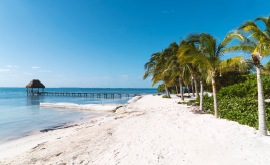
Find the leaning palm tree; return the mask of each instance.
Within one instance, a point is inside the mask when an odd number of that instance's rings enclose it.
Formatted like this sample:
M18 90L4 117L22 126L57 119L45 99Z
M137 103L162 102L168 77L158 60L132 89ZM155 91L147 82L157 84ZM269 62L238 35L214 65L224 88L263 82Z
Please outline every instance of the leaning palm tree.
M170 98L170 94L168 89L167 82L168 81L166 76L164 72L166 68L166 61L167 59L163 52L163 50L161 54L160 52L152 54L151 58L150 58L149 62L146 63L144 67L145 67L146 71L143 77L144 80L151 75L152 75L152 80L151 78L152 82L153 80L152 87L158 83L158 82L162 80L164 84L167 97Z
M194 92L194 83L193 78L194 78L192 74L191 80L191 84L192 92L192 96L195 97ZM196 83L195 82L195 84L196 84Z
M173 78L178 77L180 90L181 101L184 101L183 90L183 85L184 79L189 72L190 69L188 65L184 64L182 65L179 61L176 55L175 56L171 56L170 60L169 61L168 67L165 72L169 74L167 75L171 75L171 79L175 79Z
M191 78L192 76L190 72L188 72L184 75L183 80L184 80L184 84L186 85L187 92L189 96L190 93L190 86L189 86L191 83Z
M176 94L178 94L178 79L179 79L177 74L174 74L173 72L169 75L171 76L167 79L169 80L168 85L170 87L175 87Z
M243 69L245 64L243 61L245 61L244 57L240 56L234 57L224 61L222 59L224 49L225 49L238 34L230 32L226 36L223 41L219 44L217 43L217 39L209 34L202 33L198 34L192 34L188 36L187 40L189 44L186 44L180 47L179 52L179 58L182 63L192 63L196 65L200 68L205 68L203 69L207 71L208 75L206 79L209 84L212 79L212 85L214 100L214 105L215 117L218 118L218 108L217 95L215 79L216 75L225 68L232 67L236 67L239 69Z
M251 59L252 59L257 71L257 76L258 98L258 102L259 124L259 130L262 136L263 135L267 135L266 118L264 99L264 94L262 81L261 76L261 57L265 57L270 55L270 15L267 17L259 17L257 18L253 21L246 21L237 29L249 35L248 37L242 36L242 38L238 38L242 43L242 44L230 47L224 51L233 52L240 51L251 54ZM256 23L257 21L261 21L265 24L265 29L263 30L262 31ZM265 71L264 68L263 71Z
M190 70L190 72L193 79L194 77L195 87L195 91L196 95L195 96L196 98L199 97L198 88L198 84L197 84L200 73L201 75L200 71L201 73L201 68L200 68L196 65L191 63L189 64Z
M185 41L184 40L180 40L180 44L178 45L176 42L171 43L167 49L165 49L165 53L166 51L169 55L168 54L169 59L167 61L167 68L165 71L167 75L171 75L173 77L171 78L178 77L179 79L179 83L180 91L181 101L184 101L183 90L183 85L184 77L186 77L188 73L189 75L190 70L189 66L186 64L181 64L178 58L178 53L179 45L181 46L181 45L185 43Z

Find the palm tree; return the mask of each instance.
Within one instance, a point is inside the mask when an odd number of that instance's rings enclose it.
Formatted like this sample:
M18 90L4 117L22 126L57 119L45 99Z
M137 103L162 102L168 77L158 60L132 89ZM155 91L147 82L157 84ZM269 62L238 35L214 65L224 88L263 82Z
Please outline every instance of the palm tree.
M167 65L167 68L165 72L168 74L166 75L171 75L171 79L173 79L176 77L180 78L179 79L180 93L181 97L181 101L184 101L183 90L183 82L185 78L186 78L189 73L190 69L188 65L186 64L181 64L179 60L177 54L178 56L178 50L180 45L184 43L186 41L182 40L181 40L179 45L178 44L175 42L171 43L170 46L164 51L170 52L170 54Z
M241 70L245 64L243 61L245 61L244 57L240 56L234 57L224 61L222 59L224 49L228 46L235 37L237 37L237 34L231 32L226 35L223 41L219 44L217 43L217 39L209 34L204 33L196 34L192 34L188 36L187 41L190 44L185 44L179 48L179 57L182 63L192 63L196 65L200 68L204 68L208 74L206 81L209 82L212 80L212 86L214 99L214 103L215 117L218 118L218 110L217 93L215 84L215 80L216 74L224 70L224 68L231 67L236 67Z
M190 66L190 71L191 75L194 79L195 85L195 91L196 95L195 96L196 98L199 97L198 91L198 87L197 84L199 75L201 71L201 70L197 65L190 63L189 68ZM193 83L192 84L193 86ZM194 97L194 94L193 95Z
M176 74L172 72L170 72L170 77L168 79L170 80L168 84L168 86L173 87L175 87L176 93L177 95L178 93L178 79L179 79L177 74Z
M194 97L195 96L194 93L194 85L193 78L194 78L192 74L191 80L192 92L192 96Z
M258 98L258 102L259 124L259 130L261 134L262 135L266 136L267 134L266 119L265 109L264 96L263 86L261 76L261 57L265 57L270 55L270 15L267 17L259 17L257 18L253 21L247 21L242 24L238 29L238 30L242 31L247 34L249 34L248 38L243 35L242 38L238 38L242 43L242 44L230 47L224 51L232 52L241 51L247 53L251 53L251 59L252 59L257 71L257 78ZM265 29L263 30L262 31L256 23L257 21L261 21L265 24Z
M184 82L185 86L186 85L188 96L190 92L190 90L189 84L191 84L191 77L192 77L190 73L191 72L187 72L184 76L183 78Z
M203 93L204 89L202 88L204 88L203 83L203 81L200 81L200 90L201 88L200 94L201 92L200 101L200 110L203 111L204 110L203 107L203 95L204 97Z
M158 52L153 54L152 55L149 61L149 62L146 63L144 67L146 71L143 77L144 80L151 75L152 75L152 79L151 79L153 82L152 87L158 83L161 79L164 83L165 89L167 97L170 98L170 94L168 89L167 82L168 81L166 76L164 73L164 72L166 68L166 59L167 61L166 55L165 57L163 50L162 53Z

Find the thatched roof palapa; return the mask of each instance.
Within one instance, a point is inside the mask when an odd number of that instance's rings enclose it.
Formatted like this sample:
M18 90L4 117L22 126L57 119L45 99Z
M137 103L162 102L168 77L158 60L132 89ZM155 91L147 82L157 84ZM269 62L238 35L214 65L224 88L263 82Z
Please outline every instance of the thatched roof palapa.
M41 80L35 79L31 80L30 83L25 87L28 88L45 88L45 86L39 81Z

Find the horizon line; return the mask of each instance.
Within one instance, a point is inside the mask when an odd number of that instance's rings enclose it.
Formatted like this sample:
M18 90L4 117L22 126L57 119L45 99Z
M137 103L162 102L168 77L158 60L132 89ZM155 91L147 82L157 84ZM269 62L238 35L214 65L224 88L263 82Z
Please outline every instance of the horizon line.
M45 87L45 89L48 88L102 88L104 87ZM113 88L111 89L126 89L129 88L134 89L138 89L138 88L141 89L143 89L138 87L136 88L130 88L132 87L122 88L117 87L119 88L116 87L116 88L111 87ZM1 88L27 88L25 87L0 87ZM145 89L158 89L156 88L142 88ZM110 89L109 87L105 87L105 88Z

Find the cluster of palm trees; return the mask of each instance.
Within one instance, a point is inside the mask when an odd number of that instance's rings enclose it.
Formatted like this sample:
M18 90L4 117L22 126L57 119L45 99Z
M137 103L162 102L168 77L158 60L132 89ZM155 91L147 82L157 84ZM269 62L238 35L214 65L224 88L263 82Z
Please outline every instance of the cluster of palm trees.
M267 17L259 17L252 21L246 21L235 30L229 32L221 42L218 42L217 38L209 34L203 33L196 33L188 35L185 40L180 39L179 45L175 42L171 43L168 48L159 52L152 54L151 58L144 66L146 71L143 79L145 79L151 75L154 87L159 81L163 81L167 97L170 98L170 93L167 87L179 83L180 88L181 100L184 101L183 92L183 84L194 84L190 82L194 79L195 85L195 97L199 97L198 86L198 81L200 80L201 95L200 100L201 104L200 108L202 111L203 95L203 82L212 83L214 103L215 117L218 118L218 104L216 87L215 83L215 79L218 74L225 74L230 71L245 72L252 66L257 69L258 97L259 121L259 130L262 135L267 135L265 110L264 99L264 95L261 77L261 58L270 55L270 15ZM239 52L251 54L251 60L245 58L241 55L225 60L222 59L224 53L228 53L230 52ZM263 30L257 25L257 21L262 21L265 26ZM229 46L233 40L239 41L239 44L233 46Z

